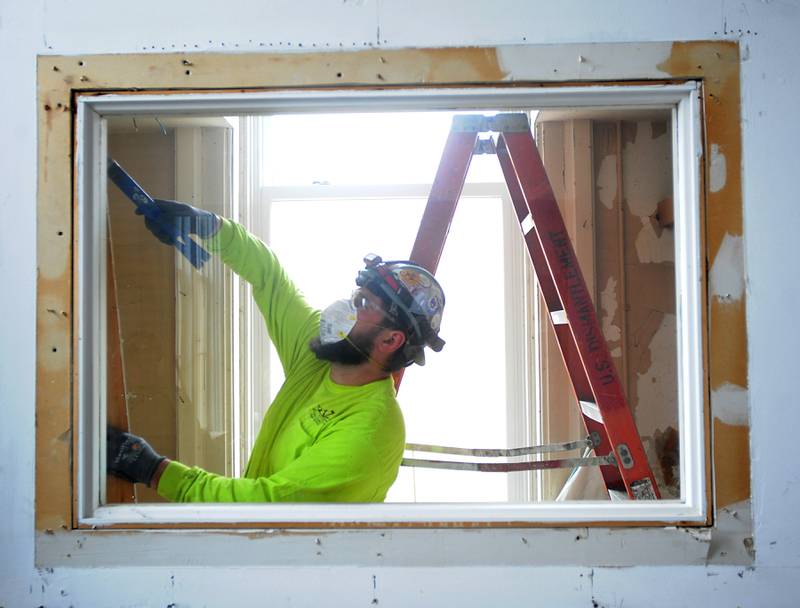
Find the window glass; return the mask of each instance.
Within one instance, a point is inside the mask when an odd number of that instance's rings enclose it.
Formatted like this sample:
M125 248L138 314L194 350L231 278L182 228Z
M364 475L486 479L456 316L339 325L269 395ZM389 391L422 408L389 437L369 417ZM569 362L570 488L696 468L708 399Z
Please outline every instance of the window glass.
M442 353L430 353L423 368L412 366L405 373L399 393L409 442L461 446L507 447L505 383L506 352L502 217L501 198L466 197L459 204L437 274L447 295L441 334L447 343ZM426 201L419 199L364 199L360 200L276 201L272 203L270 242L291 275L313 305L320 308L348 294L365 253L375 252L387 259L406 259L414 240ZM387 499L391 501L445 502L452 501L506 501L508 496L505 474L403 468ZM273 395L279 390L281 374L276 354L272 356L270 373ZM476 254L475 243L480 243L480 254ZM413 457L432 457L419 453Z
M377 253L387 260L408 258L454 114L443 112L277 115L258 119L249 135L264 144L254 156L241 156L235 139L247 118L183 117L146 122L125 117L109 121L108 151L153 197L178 199L238 220L269 243L313 306L320 308L351 293L365 253ZM182 256L152 237L128 200L109 184L108 281L109 330L106 366L109 378L108 413L125 411L132 431L144 435L163 455L225 475L241 476L264 410L281 385L282 373L247 292L215 257L199 272ZM672 125L669 113L625 111L610 115L540 113L535 126L537 144L594 302L602 335L607 341L663 498L681 496L678 409L674 223L672 219ZM441 353L430 353L425 368L409 368L399 392L409 442L480 448L516 448L525 443L556 443L584 438L586 432L549 320L535 294L510 204L496 156L480 155L473 160L437 274L448 297L440 335L448 342ZM524 490L512 489L514 475L403 468L387 500L395 502L482 502L608 499L597 469L564 469L533 475ZM237 170L254 177L258 187L249 197L237 190ZM512 317L514 306L524 307L530 327ZM140 488L138 502L158 501L155 492ZM358 187L375 187L370 195L357 194ZM512 394L515 383L526 387ZM421 187L410 195L407 186Z
M454 113L446 112L406 112L387 114L383 113L288 115L270 117L263 121L265 148L262 182L265 186L405 184L429 184L433 181ZM494 158L485 155L473 157L468 182L496 182L502 180L502 174Z

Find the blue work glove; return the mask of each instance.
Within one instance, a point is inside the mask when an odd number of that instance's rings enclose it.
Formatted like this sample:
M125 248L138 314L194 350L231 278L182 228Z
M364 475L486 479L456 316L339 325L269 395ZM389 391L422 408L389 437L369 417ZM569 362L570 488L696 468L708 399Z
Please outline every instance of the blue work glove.
M107 426L107 471L131 482L138 483L150 484L159 465L166 458L156 453L150 445L142 438L111 426Z
M158 199L153 200L158 209L158 215L153 219L152 213L143 206L137 206L136 214L145 216L145 225L156 238L167 245L174 245L176 241L176 236L180 236L186 243L189 234L194 234L202 238L207 238L213 236L219 228L221 222L218 216L211 212L203 210L181 202Z

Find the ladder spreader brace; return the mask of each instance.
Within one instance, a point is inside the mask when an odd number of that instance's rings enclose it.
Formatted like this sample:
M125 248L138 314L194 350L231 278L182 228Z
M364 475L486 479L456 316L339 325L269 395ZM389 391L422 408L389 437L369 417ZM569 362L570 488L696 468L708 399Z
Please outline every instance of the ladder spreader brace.
M490 115L460 115L455 117L430 193L410 259L435 274L473 153L495 153L498 157L559 347L595 454L595 458L498 464L465 462L463 467L436 465L437 461L403 461L406 465L479 470L527 470L568 466L599 465L608 491L626 492L631 499L658 499L660 495L606 342L598 323L594 306L532 135L527 115L522 113ZM497 133L496 143L478 135Z

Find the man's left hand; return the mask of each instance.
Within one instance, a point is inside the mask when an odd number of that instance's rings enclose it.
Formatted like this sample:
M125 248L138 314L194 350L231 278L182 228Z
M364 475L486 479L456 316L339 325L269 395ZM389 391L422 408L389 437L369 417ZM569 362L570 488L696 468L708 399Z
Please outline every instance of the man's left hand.
M166 458L160 455L141 437L120 430L111 426L107 426L107 471L134 483L142 483L150 485L159 466Z

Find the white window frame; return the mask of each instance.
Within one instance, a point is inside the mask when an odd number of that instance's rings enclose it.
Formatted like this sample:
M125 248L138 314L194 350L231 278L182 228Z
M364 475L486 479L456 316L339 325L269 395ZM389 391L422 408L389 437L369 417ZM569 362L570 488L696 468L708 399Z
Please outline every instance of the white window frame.
M707 485L702 336L702 257L700 227L700 163L702 156L699 84L691 82L681 84L522 88L499 88L297 91L152 95L108 94L77 98L78 282L77 309L81 315L77 343L79 424L78 428L77 515L79 524L89 526L173 524L291 523L353 525L478 522L491 523L514 522L558 525L599 522L625 523L706 522L707 510ZM677 302L678 398L680 434L681 499L659 501L538 503L390 504L281 504L101 505L101 482L105 472L104 452L105 400L105 315L99 312L105 310L105 259L100 246L105 242L106 192L106 138L104 117L119 115L231 115L341 111L478 110L496 107L511 111L560 107L611 107L635 109L672 109Z

